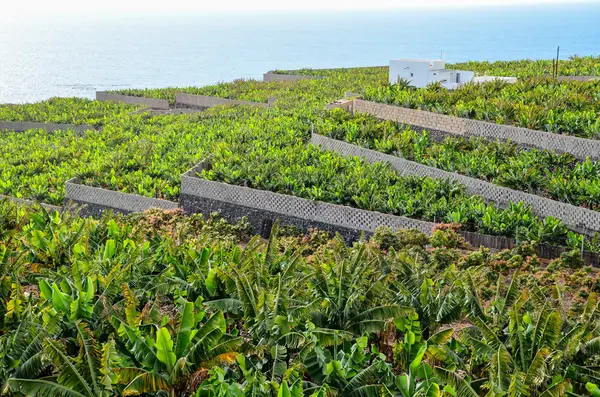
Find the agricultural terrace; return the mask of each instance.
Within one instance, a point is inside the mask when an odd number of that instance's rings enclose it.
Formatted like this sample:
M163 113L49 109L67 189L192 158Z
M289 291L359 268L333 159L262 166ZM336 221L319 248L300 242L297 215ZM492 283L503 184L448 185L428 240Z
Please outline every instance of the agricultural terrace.
M446 63L448 69L468 70L475 71L476 75L481 76L496 76L517 77L521 78L528 77L551 77L553 74L553 59L545 59L541 60L522 60L500 61L488 62L490 61L471 61L456 63ZM558 76L600 76L600 57L592 56L572 56L567 60L559 60ZM388 69L387 65L382 67L356 68L322 69L314 69L308 68L296 70L276 70L272 73L283 74L288 74L310 76L326 76L337 73L344 72L351 72L358 69L368 69L379 72L387 77Z
M80 177L84 184L151 197L174 200L179 196L181 174L204 158L209 158L213 168L199 176L207 179L430 221L462 223L464 230L515 237L523 240L581 247L581 237L553 218L538 219L526 205L515 203L505 210L497 208L480 197L468 195L462 185L444 180L400 176L386 164L369 164L358 158L347 158L306 145L311 131L342 135L353 143L352 135L361 137L361 142L385 151L402 153L421 162L447 169L452 166L459 172L506 186L593 209L598 207L597 164L588 162L578 162L569 157L546 153L539 159L533 154L521 153L511 146L482 142L462 142L473 149L461 151L461 161L448 160L459 155L452 145L427 145L420 132L404 132L389 124L360 116L352 117L324 109L326 104L340 98L348 91L363 93L393 90L410 95L419 91L386 86L387 77L385 68L330 69L321 79L267 83L243 80L213 86L119 91L126 94L166 99L173 103L177 91L236 99L264 102L270 97L278 98L273 108L218 107L200 113L177 115L158 115L128 106L76 99L54 99L36 104L0 106L1 119L91 123L97 128L81 136L70 132L29 131L24 133L5 131L0 134L0 193L59 205L64 199L64 182L74 176ZM517 86L531 89L534 102L538 90L554 89L556 93L583 85L572 83L559 84L542 81L537 85L528 80ZM595 102L582 93L578 102L573 102L573 113L580 106L592 108ZM600 251L597 239L587 239L584 244L587 250ZM427 97L455 95L436 89L426 89ZM556 106L562 109L572 106L558 97ZM498 153L486 163L481 153Z
M201 215L184 216L180 210L168 212L155 211L123 217L105 216L97 221L20 207L0 200L0 378L5 396L27 396L268 397L299 396L413 396L482 397L491 395L538 396L596 396L598 391L600 348L598 298L600 283L597 273L583 265L576 252L551 263L540 261L528 245L497 253L470 249L452 228L441 227L429 238L419 232L380 230L370 241L348 246L319 232L306 236L276 227L269 241L247 237L247 224L230 225L215 217L205 221Z
M83 132L33 130L22 133L0 130L0 193L60 205L66 180L77 175L87 185L171 200L179 198L180 175L205 157L213 166L198 177L372 210L441 222L429 236L414 230L379 229L372 237L347 246L342 239L317 230L307 234L275 223L269 240L251 236L248 221L230 224L217 216L186 215L179 209L121 216L109 214L93 219L0 201L0 395L14 397L94 397L133 396L156 397L388 397L596 397L600 395L600 280L597 270L585 266L577 249L549 262L536 257L534 243L547 242L600 251L600 241L572 233L556 219L537 219L524 204L514 203L507 209L498 209L451 181L401 176L385 164L370 164L358 158L348 158L307 145L311 131L508 187L597 210L597 164L547 152L517 150L512 144L449 137L442 143L433 141L427 132L402 128L367 116L325 110L325 105L350 92L386 91L387 72L383 68L330 70L324 78L281 83L239 81L198 88L126 91L136 95L174 100L178 91L264 102L271 96L278 99L273 108L219 107L191 114L161 114L137 107L77 99L56 99L28 105L0 105L0 120L11 120L92 124L96 129ZM456 231L463 229L510 236L520 233L520 246L499 252L470 247Z

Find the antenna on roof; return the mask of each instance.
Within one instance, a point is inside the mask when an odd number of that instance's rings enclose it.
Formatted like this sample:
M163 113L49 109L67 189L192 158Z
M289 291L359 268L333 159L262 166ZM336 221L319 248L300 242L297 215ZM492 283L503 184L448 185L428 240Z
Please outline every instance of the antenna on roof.
M440 55L440 60L443 60L443 50L441 50Z

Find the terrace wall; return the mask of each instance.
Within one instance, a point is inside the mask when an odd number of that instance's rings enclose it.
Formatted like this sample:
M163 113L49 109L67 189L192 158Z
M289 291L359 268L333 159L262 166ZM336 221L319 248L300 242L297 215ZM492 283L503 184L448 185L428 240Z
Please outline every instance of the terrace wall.
M106 101L129 104L146 106L153 109L158 109L169 110L169 101L165 100L149 98L130 96L123 95L104 92L96 92L96 100L101 101Z
M156 208L167 210L178 208L178 203L126 193L88 186L80 184L78 178L74 178L66 182L65 206L73 204L78 207L80 215L86 217L86 216L99 217L104 212L110 210L114 212L127 214L138 212L143 212L149 209Z
M594 80L596 80L600 78L600 76L558 76L558 80L561 81L579 81L584 82Z
M176 102L177 106L182 105L188 107L200 108L204 109L220 105L245 105L259 107L268 107L269 105L265 103L237 100L215 97L182 93L176 93Z
M27 122L0 121L0 131L5 130L13 131L18 132L24 132L28 130L37 129L43 129L48 132L59 131L64 131L71 130L81 135L88 130L94 130L94 127L90 125L81 125L57 123L28 122Z
M4 200L8 200L17 204L23 205L30 206L40 205L49 211L57 211L61 212L63 207L42 203L40 203L35 201L17 198L9 196L1 195L0 196L0 201Z
M477 179L427 166L395 156L390 155L364 148L356 145L315 134L313 134L310 142L323 149L333 151L345 156L356 156L364 158L370 163L387 162L402 175L410 175L440 179L448 179L458 182L464 186L469 194L481 196L487 200L495 203L504 208L508 207L510 202L516 203L523 202L531 206L534 213L543 218L551 216L561 220L570 228L581 233L590 234L600 230L600 212L595 211L541 197L536 195L514 190Z
M254 231L264 235L269 232L273 223L278 218L282 224L292 225L304 230L314 227L332 232L339 232L348 241L356 240L361 233L373 233L378 226L387 226L397 229L417 229L429 235L433 227L434 223L375 212L362 210L350 207L305 199L292 196L202 179L195 176L207 163L203 163L182 175L180 205L188 213L203 213L207 215L213 212L220 212L224 218L232 222L239 221L243 216L247 217Z
M305 231L313 228L341 234L348 243L359 239L361 235L369 238L379 226L387 226L393 229L416 229L431 236L435 223L359 209L346 206L314 201L287 195L206 180L197 177L196 174L209 165L205 161L190 170L182 176L180 206L188 213L202 213L206 216L218 211L227 221L236 222L245 217L251 225L254 233L259 233L265 237L269 236L273 223L278 219L282 225L291 225ZM497 250L515 248L515 240L501 236L494 236L462 231L459 233L474 247L486 247ZM572 251L567 247L540 245L536 249L539 257L551 259L559 257L561 253ZM588 265L598 266L600 255L592 252L583 252L582 257Z
M581 159L588 157L594 160L600 160L600 140L586 139L546 132L456 117L424 111L383 104L359 99L355 99L352 107L354 112L371 114L379 118L413 126L463 136L475 136L493 140L510 141L522 146L531 147L565 153L570 153Z

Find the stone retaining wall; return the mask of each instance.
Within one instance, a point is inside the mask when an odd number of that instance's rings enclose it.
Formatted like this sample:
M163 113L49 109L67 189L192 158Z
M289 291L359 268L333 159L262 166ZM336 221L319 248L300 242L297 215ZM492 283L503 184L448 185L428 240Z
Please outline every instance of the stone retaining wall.
M600 76L558 76L558 80L561 81L579 81L584 82L594 80L596 80L600 78Z
M356 156L365 158L369 162L387 162L402 175L410 175L440 179L449 179L458 182L464 186L470 195L479 195L503 208L507 208L510 202L516 203L523 202L531 206L534 213L543 218L551 216L561 220L570 228L581 233L590 234L600 230L600 212L595 211L541 197L536 195L514 190L477 179L427 166L398 157L360 147L356 145L315 134L313 134L310 142L326 150L334 151L345 156Z
M0 131L6 130L18 132L24 132L28 130L37 129L43 129L48 132L59 131L64 131L71 130L81 135L88 130L94 130L94 127L90 125L79 125L71 124L53 123L31 122L22 122L4 121L0 121Z
M182 106L189 107L200 108L204 109L220 105L245 105L259 107L268 107L269 105L265 103L237 100L215 97L182 93L176 93L176 102L177 106L184 105Z
M255 232L264 233L276 219L280 219L281 223L295 226L303 230L313 227L333 232L339 232L349 241L355 240L362 232L373 233L378 226L388 226L394 229L417 229L430 235L434 223L338 205L318 201L314 201L292 196L202 179L195 176L206 163L202 163L199 167L195 167L182 176L181 187L180 205L188 213L200 212L206 214L217 211L226 219L232 222L238 221L243 215L247 217Z
M600 160L600 140L594 140L498 124L461 118L425 111L405 108L357 99L355 99L352 106L354 112L371 114L381 119L393 121L423 128L441 131L463 136L476 136L494 140L510 141L522 146L531 147L564 153L570 153L581 159L588 157L594 160Z
M83 217L88 216L97 217L107 210L125 214L137 212L143 212L152 208L158 208L166 210L178 208L178 203L152 198L83 185L79 182L78 178L73 178L65 183L66 187L65 205L75 204L78 208L79 212Z
M206 216L218 211L228 222L237 222L245 217L251 225L254 233L258 233L265 237L269 236L272 226L277 219L284 225L292 225L304 231L315 227L325 231L341 234L348 243L355 241L362 235L369 238L378 226L387 226L393 229L416 229L428 235L432 233L435 223L339 205L304 199L292 196L202 179L195 175L208 167L208 162L204 161L191 169L182 176L180 206L188 213L202 213ZM515 248L515 240L501 236L493 236L461 231L461 235L476 248L483 246L497 250ZM558 247L541 245L536 251L541 258L553 259L559 257L561 253L571 251L569 247ZM588 265L598 266L599 254L584 251L583 258Z
M30 206L40 205L49 211L57 211L61 212L63 207L42 203L30 200L22 199L9 196L1 195L0 196L0 201L4 200L8 200L17 204L23 205Z
M146 106L153 109L158 109L169 110L169 101L165 100L149 98L141 97L129 96L105 92L96 92L96 100L101 101L107 101L137 105L141 105Z

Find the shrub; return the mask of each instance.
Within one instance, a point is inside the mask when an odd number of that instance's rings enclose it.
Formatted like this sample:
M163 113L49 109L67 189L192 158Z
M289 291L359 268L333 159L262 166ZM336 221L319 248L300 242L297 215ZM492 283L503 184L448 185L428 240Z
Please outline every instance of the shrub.
M389 227L377 227L375 234L372 236L371 241L375 242L380 248L387 251L391 248L395 250L400 250L405 248L416 247L425 248L429 242L429 238L423 233L415 229L405 229L394 231Z

